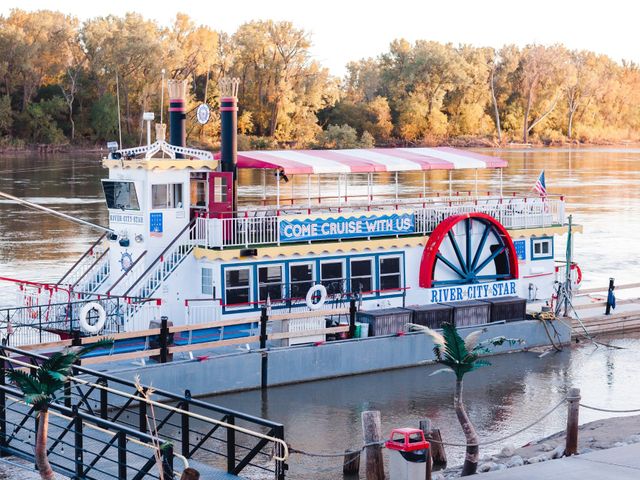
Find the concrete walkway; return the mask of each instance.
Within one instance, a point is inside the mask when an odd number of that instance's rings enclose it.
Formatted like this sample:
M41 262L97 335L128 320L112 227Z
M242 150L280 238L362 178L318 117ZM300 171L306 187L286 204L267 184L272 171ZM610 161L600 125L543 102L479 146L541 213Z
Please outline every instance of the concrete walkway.
M635 480L640 479L640 443L626 446L597 451L585 454L518 467L506 470L481 474L479 478L483 480L584 480L596 479Z

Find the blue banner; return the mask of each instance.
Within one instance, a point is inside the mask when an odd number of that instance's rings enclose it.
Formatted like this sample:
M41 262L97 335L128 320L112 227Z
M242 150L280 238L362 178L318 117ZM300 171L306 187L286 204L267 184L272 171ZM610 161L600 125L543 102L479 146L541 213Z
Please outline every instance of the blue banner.
M279 225L280 242L295 242L319 240L350 238L362 238L408 234L415 232L415 222L413 214L391 214L389 215L375 215L355 217L323 218L316 218L300 220L295 219L291 220L281 219Z

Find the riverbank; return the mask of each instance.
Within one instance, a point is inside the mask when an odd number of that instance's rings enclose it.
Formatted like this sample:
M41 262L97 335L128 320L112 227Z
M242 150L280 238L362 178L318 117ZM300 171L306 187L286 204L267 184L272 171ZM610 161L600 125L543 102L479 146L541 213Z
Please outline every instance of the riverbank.
M498 455L483 455L481 449L481 455L477 473L482 473L501 470L563 458L566 439L566 431L562 430L552 435L517 448L511 444L505 444ZM640 415L616 417L585 423L579 427L578 442L578 454L580 455L596 451L640 443ZM449 480L460 476L461 467L455 467L433 474L433 480Z
M499 148L508 149L565 147L578 148L584 148L608 146L615 146L623 148L638 146L638 141L634 140L625 141L604 139L585 142L574 140L545 141L537 140L532 140L525 144L515 141L511 141L499 143L496 138L476 136L464 136L462 137L440 138L427 138L422 141L409 145L415 147L434 147L445 146L459 148ZM43 155L56 154L84 154L89 153L106 154L106 147L101 144L86 144L82 145L64 144L59 145L51 144L34 144L30 145L0 145L0 156L10 156L28 154L39 154ZM206 142L190 141L189 145L193 147L208 150L219 150L219 145ZM387 142L383 145L376 145L377 148L406 147L406 142ZM289 148L286 144L281 148ZM303 146L292 148L304 148Z

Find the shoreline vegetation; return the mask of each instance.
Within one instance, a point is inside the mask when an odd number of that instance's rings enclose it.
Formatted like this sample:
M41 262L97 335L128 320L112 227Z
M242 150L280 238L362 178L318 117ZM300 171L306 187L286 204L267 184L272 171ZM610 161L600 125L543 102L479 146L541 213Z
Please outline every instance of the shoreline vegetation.
M245 23L234 32L217 31L181 13L167 26L133 13L90 18L84 21L58 11L14 9L0 20L0 152L33 148L44 152L104 144L119 137L120 125L123 147L144 143L143 111L153 111L167 122L168 92L161 99L161 79L187 79L187 142L211 148L219 139L218 84L223 77L239 78L239 150L287 148L367 148L375 146L456 146L589 145L616 144L640 141L640 65L588 51L569 49L562 45L508 45L498 48L420 40L411 43L401 38L391 41L387 50L372 58L355 59L347 64L345 76L338 78L311 55L312 36L289 22L265 20ZM212 108L211 121L202 127L195 119L195 108L205 102Z

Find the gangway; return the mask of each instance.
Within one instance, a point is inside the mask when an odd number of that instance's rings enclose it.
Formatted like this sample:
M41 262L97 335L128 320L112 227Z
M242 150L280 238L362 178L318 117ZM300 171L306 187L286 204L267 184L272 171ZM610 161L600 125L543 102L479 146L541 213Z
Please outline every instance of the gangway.
M284 439L284 428L281 424L192 398L188 389L181 395L160 390L79 366L74 366L72 375L66 382L64 399L51 406L51 426L49 430L49 450L54 470L62 474L78 478L159 478L152 445L160 443L166 472L171 474L190 464L208 473L205 478L223 478L260 473L261 478L284 480L289 449ZM48 357L4 345L0 350L0 451L33 461L32 446L35 430L33 410L24 404L21 392L6 383L6 369L35 368ZM90 471L101 471L100 475L92 476ZM148 422L152 414L155 418L155 424ZM131 475L136 468L140 473Z

